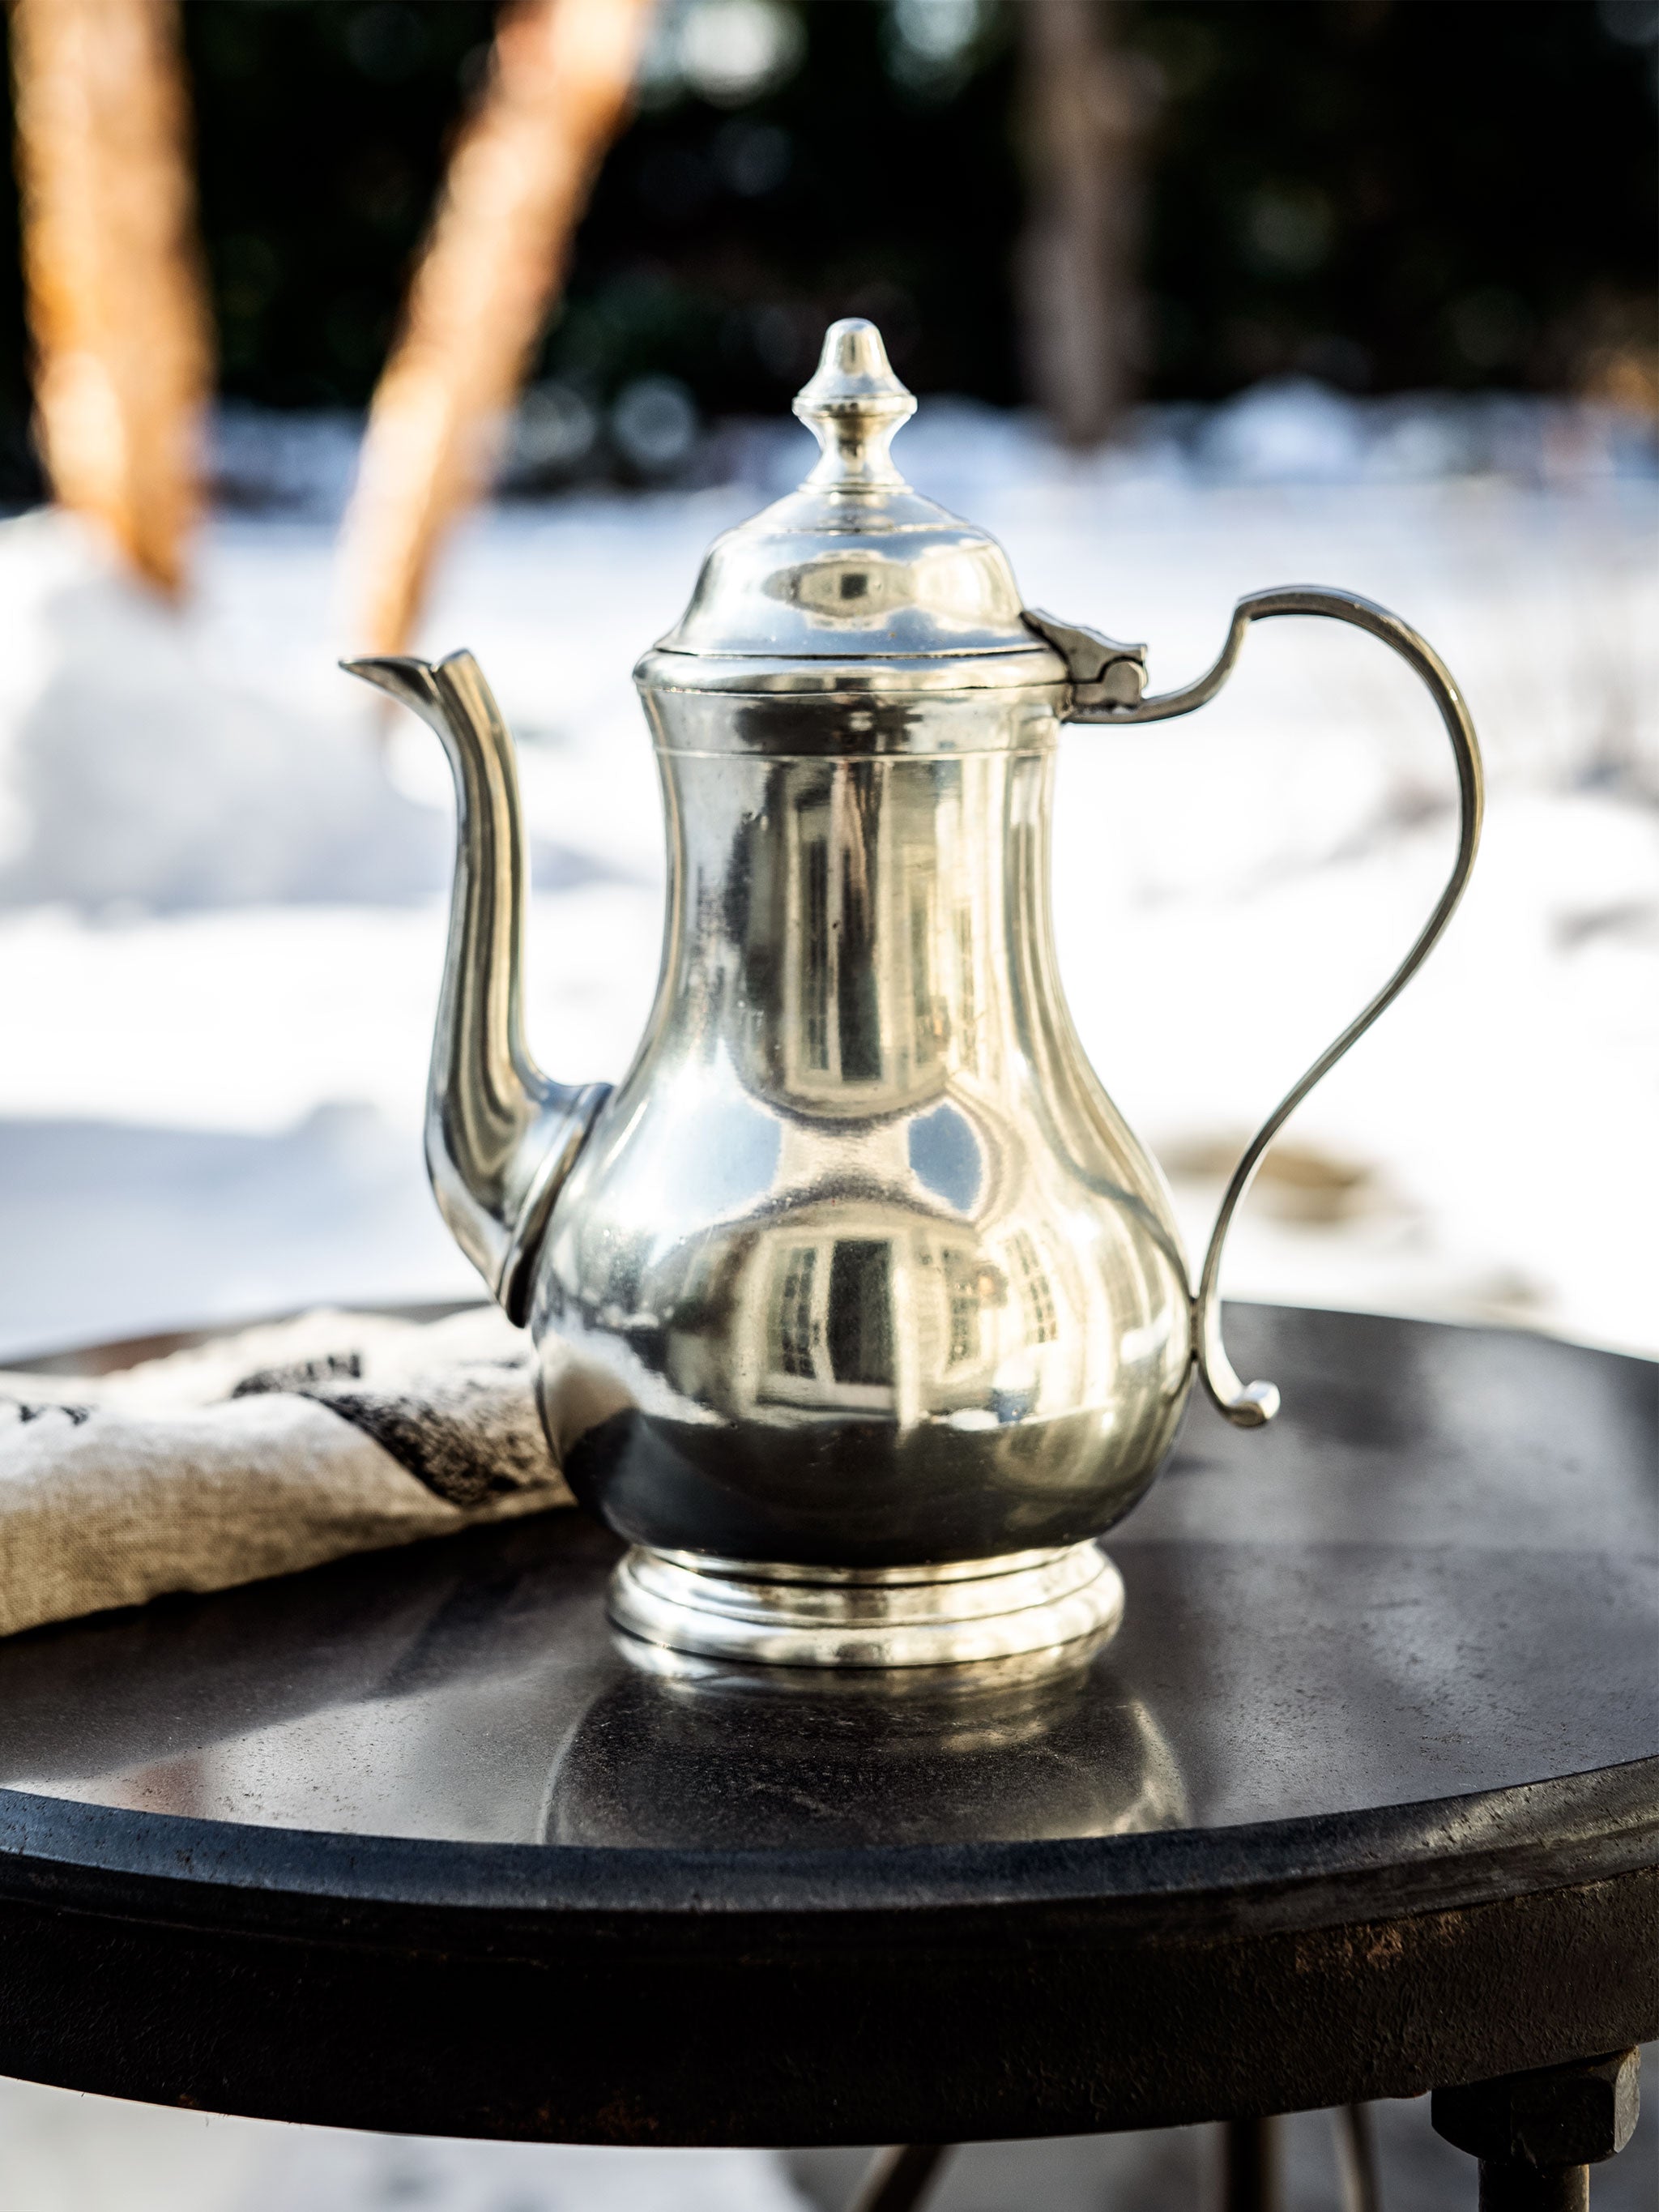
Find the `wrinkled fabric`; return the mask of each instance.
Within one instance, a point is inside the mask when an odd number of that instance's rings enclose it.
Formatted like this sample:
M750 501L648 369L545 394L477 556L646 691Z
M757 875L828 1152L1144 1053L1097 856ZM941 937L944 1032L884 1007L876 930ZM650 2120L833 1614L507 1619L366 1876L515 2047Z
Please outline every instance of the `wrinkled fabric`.
M94 1378L0 1372L0 1635L179 1591L209 1591L572 1502L538 1418L530 1341L491 1306L424 1324L382 1316L320 1310Z

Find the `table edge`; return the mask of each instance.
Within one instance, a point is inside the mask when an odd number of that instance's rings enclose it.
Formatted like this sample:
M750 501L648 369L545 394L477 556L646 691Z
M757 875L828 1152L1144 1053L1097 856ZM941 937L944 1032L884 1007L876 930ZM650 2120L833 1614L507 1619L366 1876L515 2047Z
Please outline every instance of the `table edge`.
M258 1929L321 1941L410 1942L424 1932L465 1948L523 1938L578 1939L585 1933L729 1941L732 1923L751 1921L811 1936L872 1917L898 1925L936 1918L1080 1922L1129 1937L1143 1927L1307 1926L1477 1905L1659 1866L1659 1755L1595 1771L1459 1797L1208 1830L1169 1830L1089 1839L811 1850L685 1850L458 1842L282 1829L99 1806L0 1789L0 1910L10 1900L190 1925Z
M7 1372L73 1374L114 1370L105 1364L112 1354L124 1355L117 1368L255 1328L277 1325L317 1309L313 1304L164 1328L118 1337L53 1345L3 1357L0 1364ZM1659 1355L1632 1346L1576 1337L1522 1323L1494 1319L1468 1320L1342 1305L1228 1297L1222 1309L1247 1308L1269 1312L1310 1314L1511 1340L1521 1340L1652 1370L1659 1381ZM348 1314L433 1322L490 1306L488 1296L440 1299L325 1301L330 1310Z

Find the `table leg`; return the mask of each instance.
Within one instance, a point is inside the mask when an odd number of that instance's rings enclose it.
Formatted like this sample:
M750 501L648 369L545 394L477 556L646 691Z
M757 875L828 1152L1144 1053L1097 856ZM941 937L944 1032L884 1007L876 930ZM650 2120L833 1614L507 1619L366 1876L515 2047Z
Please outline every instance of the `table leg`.
M1224 2173L1223 2202L1224 2212L1278 2212L1279 2199L1279 2124L1275 2118L1231 2121L1224 2124Z
M1336 2108L1331 2113L1340 2181L1340 2199L1344 2212L1381 2212L1381 2191L1370 2106L1359 2104Z
M1634 2127L1639 2106L1639 2051L1629 2051L1434 2093L1431 2113L1436 2131L1479 2160L1480 2212L1589 2212L1589 2166L1622 2150Z
M891 2148L878 2154L848 2212L915 2212L927 2196L953 2146L912 2145Z

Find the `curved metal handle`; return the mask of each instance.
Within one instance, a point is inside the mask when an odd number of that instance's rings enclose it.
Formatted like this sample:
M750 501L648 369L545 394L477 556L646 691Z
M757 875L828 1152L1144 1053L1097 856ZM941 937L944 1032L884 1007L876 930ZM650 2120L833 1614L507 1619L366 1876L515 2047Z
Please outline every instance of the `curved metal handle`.
M1455 756L1460 795L1460 835L1455 862L1434 909L1401 964L1368 1004L1281 1099L1247 1147L1224 1193L1203 1263L1194 1308L1194 1355L1206 1390L1220 1412L1239 1426L1255 1427L1271 1420L1279 1407L1279 1392L1271 1382L1241 1383L1225 1353L1221 1334L1218 1277L1228 1230L1267 1150L1297 1107L1406 987L1445 929L1468 881L1479 841L1483 808L1483 774L1478 743L1467 707L1449 672L1427 642L1396 616L1356 594L1318 586L1289 586L1249 596L1237 603L1224 647L1210 671L1182 690L1122 703L1087 696L1077 702L1066 719L1090 723L1155 721L1190 712L1214 696L1231 673L1250 623L1283 616L1317 616L1352 623L1383 641L1403 658L1428 688L1438 708Z

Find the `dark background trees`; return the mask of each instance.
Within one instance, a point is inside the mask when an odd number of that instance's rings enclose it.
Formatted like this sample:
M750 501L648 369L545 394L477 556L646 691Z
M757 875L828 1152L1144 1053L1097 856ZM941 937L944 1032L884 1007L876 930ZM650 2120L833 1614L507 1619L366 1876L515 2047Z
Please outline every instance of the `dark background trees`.
M1358 390L1448 387L1577 388L1652 355L1657 7L1634 0L1120 0L1098 23L1142 114L1139 296L1125 337L1133 374L1150 397L1213 398L1273 373L1308 373ZM1019 335L1018 268L1034 165L1027 0L800 0L787 10L789 51L770 84L718 93L660 71L606 166L581 234L568 297L545 343L544 366L602 403L642 374L678 378L707 414L778 410L800 380L827 318L872 313L910 382L1012 404L1028 396ZM200 191L225 393L276 406L361 405L380 370L456 119L483 63L495 10L473 0L186 0ZM0 441L14 498L27 479L27 371L13 246L0 266Z

